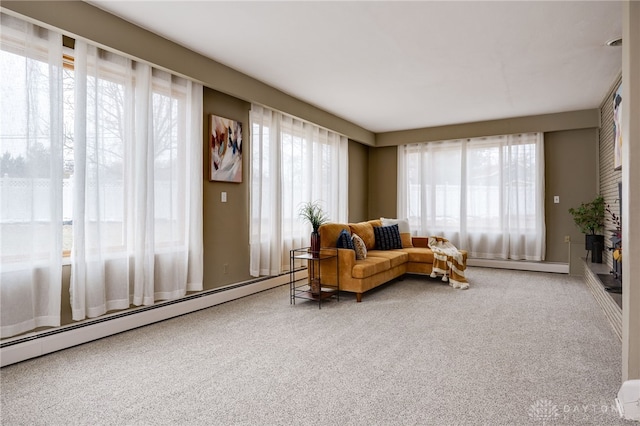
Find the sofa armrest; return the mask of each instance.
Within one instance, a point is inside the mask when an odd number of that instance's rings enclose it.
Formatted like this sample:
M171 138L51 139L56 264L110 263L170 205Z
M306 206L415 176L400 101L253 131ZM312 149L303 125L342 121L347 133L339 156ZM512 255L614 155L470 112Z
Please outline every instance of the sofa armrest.
M429 238L427 237L412 237L412 243L414 247L419 247L428 248L428 242Z
M352 269L356 262L355 254L355 250L338 248L337 259L339 265L340 280L346 280L352 278ZM332 260L328 260L321 262L321 278L323 283L335 284L336 280L336 263ZM331 254L333 254L335 249L331 249Z
M355 264L356 259L355 250L339 248L338 251L338 256L340 264L340 268L345 267L345 270L351 271L352 268Z

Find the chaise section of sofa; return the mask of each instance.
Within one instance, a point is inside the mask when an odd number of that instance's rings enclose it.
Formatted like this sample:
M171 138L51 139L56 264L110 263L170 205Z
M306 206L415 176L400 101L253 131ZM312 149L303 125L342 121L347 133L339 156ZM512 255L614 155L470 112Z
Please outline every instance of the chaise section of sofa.
M428 238L422 237L412 237L401 234L402 247L385 250L376 245L374 227L383 227L382 220L371 220L366 222L352 223L329 223L322 225L319 229L321 245L326 248L336 248L340 234L344 230L350 235L357 234L365 244L367 253L366 258L357 259L355 250L348 248L338 248L339 276L340 291L355 292L357 302L361 302L363 293L407 273L428 274L432 272L434 257L433 252L428 247ZM321 275L326 282L335 282L335 265L326 264L321 266Z

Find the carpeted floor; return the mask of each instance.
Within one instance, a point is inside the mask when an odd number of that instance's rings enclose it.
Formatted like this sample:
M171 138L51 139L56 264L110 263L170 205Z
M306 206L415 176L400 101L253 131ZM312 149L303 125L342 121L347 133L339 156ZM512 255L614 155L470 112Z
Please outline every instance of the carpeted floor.
M103 425L211 424L428 425L625 424L612 406L621 382L621 345L582 279L565 275L471 268L466 272L472 288L463 292L426 277L407 277L366 294L359 305L351 293L323 305L302 301L291 307L286 286L167 321L0 369L2 425Z

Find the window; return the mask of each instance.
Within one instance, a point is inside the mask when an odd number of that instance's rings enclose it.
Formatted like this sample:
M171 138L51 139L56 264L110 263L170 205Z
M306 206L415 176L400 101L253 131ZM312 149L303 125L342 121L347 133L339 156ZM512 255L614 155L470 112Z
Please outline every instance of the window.
M398 147L398 215L409 218L412 229L421 235L442 235L459 247L468 250L473 257L503 259L544 260L544 163L542 134L535 133L406 145Z
M19 318L19 313L5 315L11 305L20 302L29 305L34 298L48 306L49 316L57 318L44 325L59 323L62 252L69 253L71 265L71 304L74 321L98 316L110 310L127 308L131 305L149 305L158 300L172 299L202 288L202 86L182 78L78 40L72 50L62 51L62 35L2 14L2 80L0 84L2 99L0 223L2 234L2 337L33 328L32 324ZM28 289L42 287L43 266L49 272L48 279L53 290L46 296L31 294Z
M289 249L308 246L311 228L298 217L298 209L304 201L319 201L333 221L346 221L347 215L348 142L346 137L312 124L258 105L251 105L251 153L250 234L251 272L253 276L277 274L289 268Z

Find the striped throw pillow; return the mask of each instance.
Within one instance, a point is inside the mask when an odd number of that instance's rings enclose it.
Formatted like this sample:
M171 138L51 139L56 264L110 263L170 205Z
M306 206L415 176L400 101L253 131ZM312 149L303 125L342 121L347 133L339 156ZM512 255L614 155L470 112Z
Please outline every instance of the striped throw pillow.
M383 250L402 249L402 244L398 224L388 226L374 227L375 243L375 248L379 250Z

